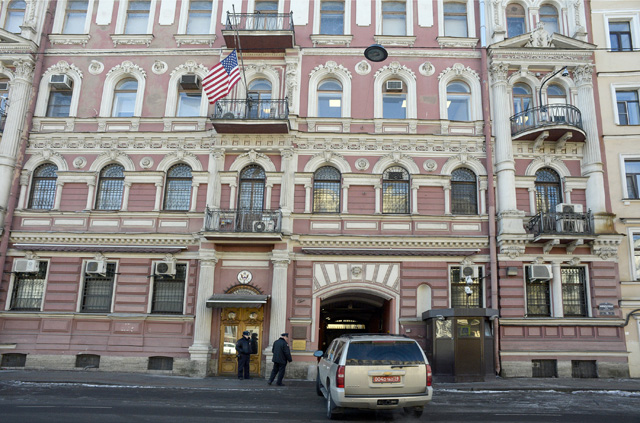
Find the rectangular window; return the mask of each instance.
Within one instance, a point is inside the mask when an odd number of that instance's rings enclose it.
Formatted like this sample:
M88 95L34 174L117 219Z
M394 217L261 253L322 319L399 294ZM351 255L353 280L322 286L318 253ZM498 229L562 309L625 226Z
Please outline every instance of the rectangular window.
M320 34L340 35L344 35L344 2L340 1L322 1L320 12Z
M640 199L640 160L625 160L625 172L627 193L626 194L626 198L633 199Z
M461 267L450 267L450 274L451 296L451 308L483 308L483 297L484 297L482 281L483 277L483 269L479 268L478 278L472 278L472 284L467 284L465 279L461 274ZM468 287L470 291L466 289Z
M200 115L200 109L201 101L202 97L200 92L179 92L178 104L176 116L181 117L194 117Z
M526 267L526 291L527 309L526 313L527 317L551 317L550 285L549 280L532 280L530 277L530 267Z
M406 94L395 94L383 93L383 118L388 119L406 119Z
M65 19L62 34L81 34L85 33L85 25L88 7L88 1L68 1L65 13Z
M187 264L176 264L176 274L172 276L170 275L154 275L154 288L151 313L172 314L182 314L183 312L185 286L187 274Z
M401 36L405 36L407 32L406 29L406 1L384 1L382 4L382 35Z
M187 28L186 33L189 34L206 34L210 33L212 9L212 1L191 1L189 5Z
M443 5L444 27L445 36L452 37L468 37L466 4L457 2L448 2Z
M56 91L52 90L49 96L46 115L48 117L68 117L70 112L70 108L72 95L72 90Z
M587 303L586 274L584 267L563 267L561 270L563 311L565 317L588 317Z
M620 125L640 125L640 104L637 90L630 90L628 91L616 91L616 95L618 115Z
M635 280L640 280L640 233L633 233L633 259L635 274Z
M116 263L107 263L105 274L85 273L84 289L82 299L81 311L91 313L110 313L111 307L116 267Z
M40 261L38 272L32 273L16 273L12 295L10 309L18 311L40 311L43 297L48 265L47 261Z
M148 34L148 25L150 14L151 1L129 1L128 5L125 28L124 34Z
M609 32L611 48L611 51L632 51L633 49L630 22L609 22Z

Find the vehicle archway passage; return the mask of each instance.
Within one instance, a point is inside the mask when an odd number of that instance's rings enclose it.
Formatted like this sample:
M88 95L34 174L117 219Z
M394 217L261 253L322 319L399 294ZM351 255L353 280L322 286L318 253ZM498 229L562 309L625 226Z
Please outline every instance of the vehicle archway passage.
M391 320L391 302L375 295L359 292L350 293L343 293L322 300L320 307L319 338L319 349L325 349L336 338L347 333L386 333L391 332L394 326Z

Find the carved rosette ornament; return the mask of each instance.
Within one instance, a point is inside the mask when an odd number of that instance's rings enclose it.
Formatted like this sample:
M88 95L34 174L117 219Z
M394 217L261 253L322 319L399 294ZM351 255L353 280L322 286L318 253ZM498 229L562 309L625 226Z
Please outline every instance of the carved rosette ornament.
M357 158L355 165L357 170L363 171L368 169L370 165L369 161L365 158L359 158L358 160Z
M87 161L85 157L79 156L80 157L76 157L73 161L73 164L74 168L79 169L81 169L85 167L87 163Z
M430 76L434 74L435 72L435 68L433 64L431 62L427 61L420 65L419 70L420 73L424 76Z
M96 60L92 60L88 68L90 74L97 75L102 73L104 69L104 65L103 63Z
M363 60L356 64L355 69L356 73L360 75L366 75L370 73L372 69L370 64L365 60Z

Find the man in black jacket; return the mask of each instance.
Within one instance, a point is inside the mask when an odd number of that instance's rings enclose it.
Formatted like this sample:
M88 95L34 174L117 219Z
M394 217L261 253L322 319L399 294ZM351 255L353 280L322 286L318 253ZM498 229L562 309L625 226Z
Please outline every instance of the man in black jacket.
M244 331L241 338L237 341L236 346L237 355L238 361L238 379L250 379L250 357L252 350L251 348L250 333L249 331Z
M288 362L292 362L292 359L287 341L289 334L284 332L279 339L274 342L272 351L273 353L273 368L268 383L271 386L277 374L277 386L285 386L282 382L285 372L286 367Z

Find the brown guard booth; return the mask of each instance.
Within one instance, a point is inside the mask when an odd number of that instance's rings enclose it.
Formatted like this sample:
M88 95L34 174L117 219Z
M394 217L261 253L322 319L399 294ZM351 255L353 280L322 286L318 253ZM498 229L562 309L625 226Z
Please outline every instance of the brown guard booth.
M498 316L498 311L494 309L478 308L451 308L449 309L434 309L423 313L422 317L427 326L426 351L435 379L442 382L460 382L483 381L487 378L494 376L494 335L492 331L492 318Z

